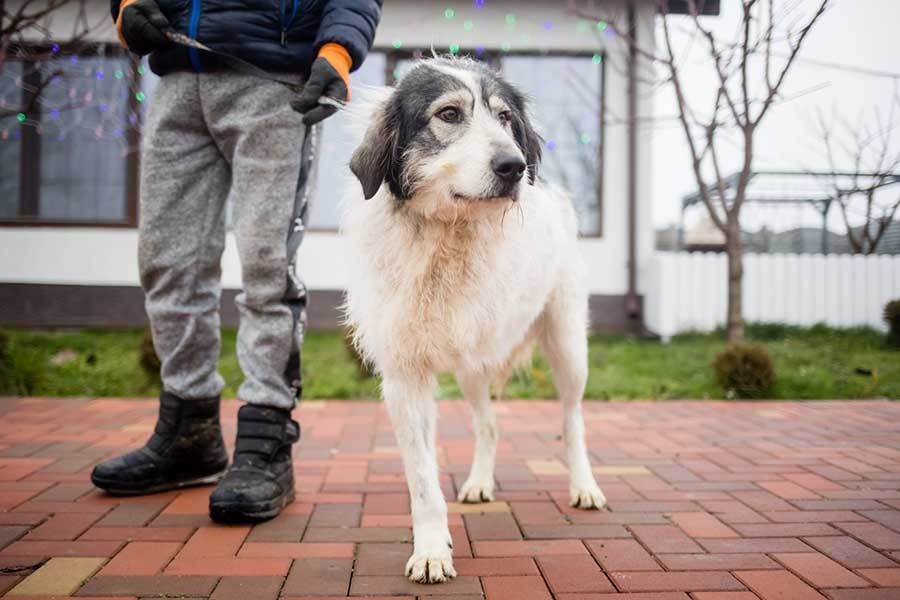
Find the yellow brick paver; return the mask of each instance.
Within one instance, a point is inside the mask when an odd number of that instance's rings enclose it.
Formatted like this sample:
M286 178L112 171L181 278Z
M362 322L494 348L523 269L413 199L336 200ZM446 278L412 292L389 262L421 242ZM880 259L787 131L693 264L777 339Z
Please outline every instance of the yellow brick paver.
M536 475L565 475L569 473L567 467L557 460L535 460L528 460L527 463L528 468Z
M510 508L507 502L498 502L474 503L466 503L452 502L448 503L448 514L468 514L491 513L497 513L510 512Z
M106 558L90 557L71 558L65 557L54 557L22 581L6 594L7 597L22 596L70 596L78 590L82 583L98 571L105 562Z

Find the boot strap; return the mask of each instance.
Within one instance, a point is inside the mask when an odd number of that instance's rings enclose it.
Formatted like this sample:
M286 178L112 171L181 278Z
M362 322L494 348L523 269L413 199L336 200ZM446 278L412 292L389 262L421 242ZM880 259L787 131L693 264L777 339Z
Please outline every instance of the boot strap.
M283 423L274 423L267 421L253 421L241 418L238 423L238 429L235 447L235 454L250 453L272 456L282 447L298 441L299 437L299 425L294 421L290 419Z

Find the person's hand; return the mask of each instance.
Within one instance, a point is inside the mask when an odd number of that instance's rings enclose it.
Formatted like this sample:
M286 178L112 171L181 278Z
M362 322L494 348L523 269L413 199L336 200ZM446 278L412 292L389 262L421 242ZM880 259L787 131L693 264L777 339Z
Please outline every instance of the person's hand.
M140 55L144 55L171 43L165 33L172 31L170 23L160 9L155 0L136 0L124 5L119 14L117 24L121 39L128 49Z
M319 122L335 113L350 97L349 84L350 56L344 48L338 44L328 43L320 50L319 56L313 63L310 74L298 98L290 102L293 109L304 114L303 123L308 126Z

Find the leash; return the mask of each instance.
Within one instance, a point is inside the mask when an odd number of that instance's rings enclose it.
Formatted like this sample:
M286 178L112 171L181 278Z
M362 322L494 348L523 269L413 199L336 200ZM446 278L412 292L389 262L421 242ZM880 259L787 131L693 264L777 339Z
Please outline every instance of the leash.
M179 45L198 50L216 57L220 62L238 72L281 84L298 93L302 91L303 85L291 80L279 77L241 58L212 48L184 34L175 32L165 32L166 37L171 41ZM321 105L330 105L342 110L346 104L338 99L326 96L320 96L317 102Z

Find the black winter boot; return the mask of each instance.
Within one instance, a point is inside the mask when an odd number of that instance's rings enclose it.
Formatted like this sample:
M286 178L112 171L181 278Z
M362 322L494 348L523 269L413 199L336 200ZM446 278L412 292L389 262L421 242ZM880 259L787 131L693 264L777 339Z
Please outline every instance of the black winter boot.
M210 515L213 520L221 522L252 522L266 520L276 516L295 498L291 450L291 445L299 440L300 430L298 423L290 418L290 411L278 408L246 404L239 410L237 434L233 464L210 496Z
M111 494L124 495L147 494L189 486L214 483L222 477L228 464L228 456L221 433L219 418L219 398L184 400L168 392L163 392L160 397L159 417L154 432L145 446L121 456L107 460L95 466L91 475L93 484Z

